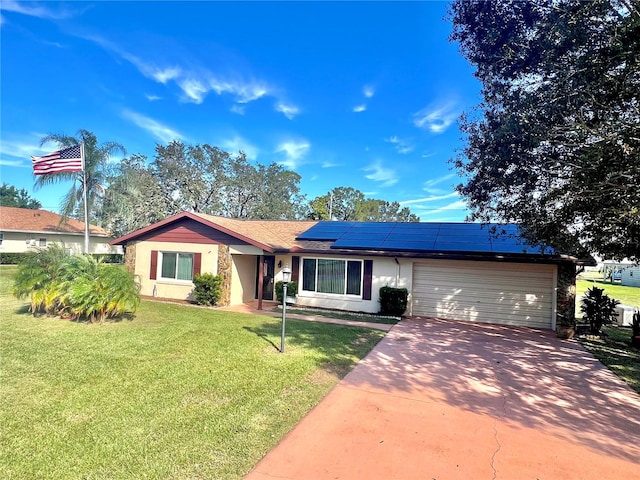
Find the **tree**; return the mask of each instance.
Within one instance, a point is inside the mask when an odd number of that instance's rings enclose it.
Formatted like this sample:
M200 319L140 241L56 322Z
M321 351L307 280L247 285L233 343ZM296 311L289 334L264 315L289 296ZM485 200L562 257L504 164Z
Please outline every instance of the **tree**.
M30 196L27 190L23 189L18 190L15 186L9 185L7 183L3 183L0 187L0 205L5 206L32 209L40 209L42 206L40 202Z
M41 139L41 145L51 142L58 144L59 148L65 148L85 142L85 155L84 172L64 172L39 176L36 182L36 188L69 180L73 181L72 187L61 201L60 212L63 218L68 218L73 216L84 209L83 189L85 177L87 184L87 204L89 215L89 221L95 221L99 218L98 209L99 198L105 191L106 170L109 157L119 152L126 155L125 147L115 142L107 142L99 144L94 133L87 130L80 129L75 137L63 134L50 134Z
M162 194L170 214L187 211L227 216L233 218L274 219L292 219L301 217L304 197L300 194L299 183L301 178L297 173L289 171L280 165L273 163L267 166L260 164L254 165L248 161L245 154L241 151L235 156L207 144L187 146L181 142L175 141L166 146L158 145L156 149L156 157L151 166L151 172L161 186Z
M398 222L418 222L419 218L406 207L402 208L398 202L389 202L382 200L365 198L364 193L351 187L338 187L326 194L315 198L309 201L307 218L315 220L362 221Z
M460 42L460 51L476 68L476 76L482 84L483 100L476 111L462 117L461 126L467 144L453 162L466 181L458 186L458 190L469 202L473 220L521 223L528 240L554 245L562 251L582 254L593 252L607 258L640 259L640 102L640 13L637 2L622 0L542 0L535 2L508 0L473 1L455 0L449 9L454 31L450 39Z
M144 155L135 154L112 166L107 176L108 186L103 197L101 217L101 224L115 236L121 236L161 220L176 212L171 211L158 179L146 165L147 159Z

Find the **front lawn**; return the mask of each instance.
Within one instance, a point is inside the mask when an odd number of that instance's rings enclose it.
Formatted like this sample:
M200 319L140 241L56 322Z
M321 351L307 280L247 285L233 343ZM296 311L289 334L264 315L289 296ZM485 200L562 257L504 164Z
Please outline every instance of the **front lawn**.
M606 294L612 298L619 300L621 304L640 307L640 288L621 285L594 279L578 279L576 283L576 294L577 306L576 311L579 316L580 312L579 308L580 304L579 301L588 289L594 286L604 289Z
M577 337L581 344L606 366L625 381L636 391L640 394L640 349L630 347L631 333L631 328L611 327L603 327L603 333L605 334L602 338L588 337Z
M280 324L278 319L177 305L143 301L134 320L90 325L43 317L35 318L26 312L26 304L9 295L10 277L16 268L0 266L0 478L11 479L99 478L202 479L241 478L383 337L380 331L303 321L287 320L287 353L279 354Z

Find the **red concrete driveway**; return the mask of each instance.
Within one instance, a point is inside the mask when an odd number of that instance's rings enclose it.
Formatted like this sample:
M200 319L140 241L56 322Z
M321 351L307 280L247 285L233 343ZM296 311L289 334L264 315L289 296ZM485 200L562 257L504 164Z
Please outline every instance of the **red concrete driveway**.
M557 339L554 332L426 319L408 319L396 325L380 344L274 449L255 468L246 479L375 479L466 480L499 479L518 480L605 479L620 480L640 478L640 397L576 343Z

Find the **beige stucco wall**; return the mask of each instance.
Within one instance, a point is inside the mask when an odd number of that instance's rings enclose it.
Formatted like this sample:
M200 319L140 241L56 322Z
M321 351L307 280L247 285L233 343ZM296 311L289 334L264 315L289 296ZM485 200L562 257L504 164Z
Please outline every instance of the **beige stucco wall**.
M193 283L189 281L160 279L161 260L159 255L158 261L157 280L150 280L151 251L155 250L167 252L202 253L201 273L217 274L217 264L218 250L217 245L210 245L187 243L174 243L147 241L136 243L136 257L135 274L141 285L141 295L153 296L155 286L155 296L164 298L193 300L192 294L193 290Z
M80 254L84 252L84 235L63 234L48 232L14 232L2 231L3 235L2 245L0 245L0 252L7 253L19 253L35 251L39 244L39 239L43 238L46 239L47 246L53 243L58 243L75 254ZM123 254L122 247L109 245L110 238L102 237L90 236L90 253L101 254Z
M237 305L249 302L255 299L256 271L256 256L252 255L243 255L233 254L232 259L233 268L232 271L231 296L230 305Z

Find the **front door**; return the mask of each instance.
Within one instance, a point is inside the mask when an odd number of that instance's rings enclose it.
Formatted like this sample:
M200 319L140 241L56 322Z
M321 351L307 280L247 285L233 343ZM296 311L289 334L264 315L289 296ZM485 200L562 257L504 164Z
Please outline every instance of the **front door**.
M275 264L275 256L263 256L264 261L262 266L260 264L260 257L257 257L257 262L256 291L256 297L257 299L258 292L259 270L262 267L263 269L263 300L268 300L272 301L274 298L274 286Z

